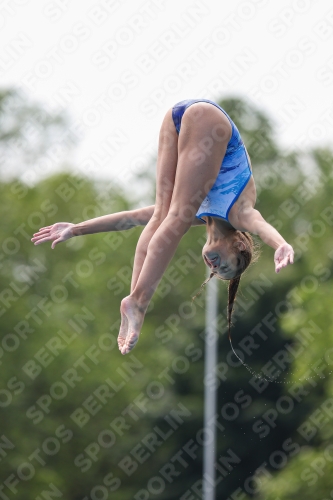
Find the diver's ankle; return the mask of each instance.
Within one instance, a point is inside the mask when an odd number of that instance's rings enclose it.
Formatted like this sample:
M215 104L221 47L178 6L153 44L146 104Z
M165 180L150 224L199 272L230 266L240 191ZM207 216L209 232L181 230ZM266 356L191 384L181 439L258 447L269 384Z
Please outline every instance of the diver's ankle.
M134 290L128 297L136 308L138 309L140 313L145 313L149 305L151 298L152 297L148 296L145 292L138 293L140 292Z

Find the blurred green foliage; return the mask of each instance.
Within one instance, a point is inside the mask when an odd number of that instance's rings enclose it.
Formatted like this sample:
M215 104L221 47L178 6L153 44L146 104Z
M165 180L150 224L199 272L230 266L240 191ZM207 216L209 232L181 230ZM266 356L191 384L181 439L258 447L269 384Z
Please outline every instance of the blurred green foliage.
M203 391L209 380L203 381L205 294L191 301L206 275L200 252L206 235L203 227L194 227L183 238L175 256L152 301L138 345L133 352L123 358L116 347L120 299L128 293L135 248L141 229L75 238L51 250L48 243L34 248L29 237L41 227L60 221L76 222L132 207L130 201L114 182L100 183L64 172L47 177L30 187L17 177L1 184L1 285L0 300L2 384L0 390L1 426L0 448L1 470L1 494L20 500L47 498L46 490L70 500L116 498L120 500L154 498L173 500L200 497L202 466ZM233 346L253 369L277 380L275 384L254 378L234 356L226 339L226 287L220 285L217 445L217 498L246 500L251 497L266 499L332 499L332 395L331 369L333 333L332 329L331 284L332 265L331 230L333 224L331 151L321 150L283 154L277 143L270 119L247 102L231 98L220 103L236 122L249 152L258 189L258 208L296 250L296 263L275 276L272 249L263 247L260 260L243 276L234 317ZM0 108L0 143L8 136L4 106ZM53 120L48 116L43 130L49 138ZM11 134L25 134L18 126Z

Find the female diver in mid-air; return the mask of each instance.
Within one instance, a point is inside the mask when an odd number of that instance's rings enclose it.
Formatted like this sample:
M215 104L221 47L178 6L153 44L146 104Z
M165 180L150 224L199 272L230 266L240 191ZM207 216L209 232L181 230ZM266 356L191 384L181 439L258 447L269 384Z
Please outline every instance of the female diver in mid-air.
M130 295L121 301L121 324L118 339L119 348L122 354L128 353L137 343L148 305L182 237L192 225L206 224L207 240L202 253L204 261L211 271L211 275L229 281L228 322L230 336L231 315L241 275L251 262L253 251L253 242L249 233L255 234L275 250L274 258L276 273L293 261L293 249L283 238L261 215L254 207L256 199L256 190L248 154L236 126L222 108L212 101L199 99L182 101L167 112L161 126L158 150L155 206L107 215L77 224L58 223L40 229L32 239L35 245L52 240L52 247L74 236L127 229L139 225L145 226L137 245L134 262Z

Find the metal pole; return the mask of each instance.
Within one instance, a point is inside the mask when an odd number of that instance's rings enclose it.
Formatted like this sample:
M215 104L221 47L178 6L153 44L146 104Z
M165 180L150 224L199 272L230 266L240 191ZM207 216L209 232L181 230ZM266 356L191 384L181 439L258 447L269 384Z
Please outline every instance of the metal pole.
M218 280L213 278L207 283L206 298L206 320L205 335L205 356L204 381L209 380L209 384L205 383L204 394L204 422L205 436L208 443L204 445L203 456L203 500L215 500L215 466L214 468L216 453L216 431L215 420L217 400L217 385L216 372L218 343L217 326L218 304Z

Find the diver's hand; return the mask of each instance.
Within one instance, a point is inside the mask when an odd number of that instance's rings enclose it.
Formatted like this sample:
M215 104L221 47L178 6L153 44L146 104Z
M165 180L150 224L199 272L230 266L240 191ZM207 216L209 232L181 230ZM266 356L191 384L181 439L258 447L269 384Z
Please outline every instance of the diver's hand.
M75 224L63 222L59 222L61 223L56 223L50 226L44 227L40 229L37 234L36 232L31 240L35 246L48 241L52 241L51 249L54 249L57 244L66 241L74 236L72 230Z
M284 243L279 246L275 252L274 256L275 268L276 273L280 273L279 272L282 268L287 266L289 264L293 264L294 260L294 251L292 247L292 246L287 243Z

